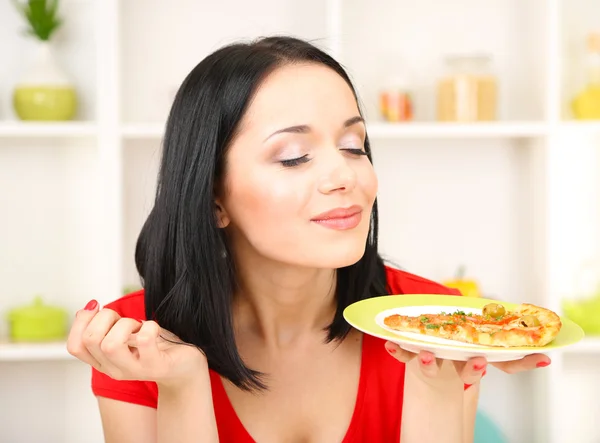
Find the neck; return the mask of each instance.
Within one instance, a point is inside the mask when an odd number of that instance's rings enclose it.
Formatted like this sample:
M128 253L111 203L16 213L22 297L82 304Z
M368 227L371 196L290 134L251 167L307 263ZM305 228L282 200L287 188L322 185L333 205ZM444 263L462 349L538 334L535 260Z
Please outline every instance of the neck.
M236 265L240 286L234 298L234 319L236 330L260 340L269 347L285 348L313 338L316 334L323 337L326 327L332 322L336 309L335 289L336 285L336 270L305 268L277 263L261 258L254 257L250 260L241 260L237 258Z

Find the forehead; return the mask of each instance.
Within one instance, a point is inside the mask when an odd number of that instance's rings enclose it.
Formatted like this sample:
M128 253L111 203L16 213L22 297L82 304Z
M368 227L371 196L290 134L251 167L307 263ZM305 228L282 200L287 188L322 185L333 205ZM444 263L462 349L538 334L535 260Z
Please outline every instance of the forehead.
M246 123L250 126L268 126L268 130L273 128L278 129L283 125L300 124L306 124L314 126L332 124L338 127L344 120L359 114L356 100L350 87L342 77L330 68L320 64L292 64L280 67L270 74L259 87L246 115Z

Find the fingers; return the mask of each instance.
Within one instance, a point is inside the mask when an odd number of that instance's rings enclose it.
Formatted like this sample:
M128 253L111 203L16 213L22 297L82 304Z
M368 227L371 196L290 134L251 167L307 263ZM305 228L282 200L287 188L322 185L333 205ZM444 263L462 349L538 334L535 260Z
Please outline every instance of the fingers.
M417 357L420 370L426 376L431 378L436 377L439 373L443 360L436 359L434 354L430 352L426 351L420 351Z
M397 359L399 362L408 363L417 357L417 364L423 374L429 377L434 377L438 374L442 361L436 358L431 352L425 351L421 351L417 354L405 350L401 348L396 344L388 341L385 346L390 355Z
M160 328L156 322L152 321L143 322L130 318L122 318L114 311L110 309L99 309L97 302L93 301L78 313L69 334L67 345L68 350L71 354L114 379L119 380L144 377L144 373L156 372L156 367L167 367L159 361L164 357L162 350L171 346L172 342L164 341L176 336ZM152 376L160 376L159 373Z
M127 343L131 335L139 331L142 324L141 322L130 318L119 318L106 334L100 345L100 349L103 355L110 363L110 364L123 370L130 368L137 361L137 353L132 353Z
M145 321L136 335L137 348L139 353L139 360L141 367L147 369L156 366L156 362L161 358L158 342L161 333L161 329L157 323L153 321Z
M389 341L385 343L385 347L389 354L401 362L408 363L415 359L421 373L427 377L433 378L439 375L443 360L435 358L435 355L427 351L421 351L417 354L404 350L398 345ZM457 373L465 384L471 385L479 382L486 372L488 363L484 357L475 357L465 361L454 361L452 362ZM552 362L548 356L541 354L532 354L515 361L491 363L492 366L496 367L506 373L511 374L548 366Z
M389 354L400 362L407 363L413 359L417 355L413 353L405 350L401 348L396 344L389 341L385 343L385 347Z
M100 364L87 349L83 341L83 335L88 326L98 311L99 307L98 302L93 300L88 303L84 309L77 312L76 317L71 328L67 341L67 350L73 356L97 369L100 369Z
M480 381L486 371L487 365L487 360L483 357L474 357L465 362L466 361L454 361L454 366L457 372L465 384L471 385L476 383Z
M413 353L400 348L397 344L390 342L386 342L385 347L391 356L404 363L414 362L418 367L421 373L428 378L434 378L440 376L444 360L436 358L434 354L430 352L421 350L418 354ZM466 384L473 384L479 381L486 371L487 361L484 357L477 357L466 361L454 361L452 362L457 373Z
M82 335L83 343L94 359L100 363L102 371L112 376L114 373L114 368L106 357L101 347L102 342L110 330L117 322L121 317L114 311L110 309L102 309L94 316L87 326Z
M550 358L543 354L531 354L519 360L504 362L492 363L492 365L506 373L511 374L548 366L551 362Z

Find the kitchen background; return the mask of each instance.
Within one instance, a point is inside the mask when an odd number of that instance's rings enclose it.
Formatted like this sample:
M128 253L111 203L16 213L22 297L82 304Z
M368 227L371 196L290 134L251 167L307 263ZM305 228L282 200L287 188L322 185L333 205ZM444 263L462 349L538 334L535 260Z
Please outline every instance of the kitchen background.
M164 121L176 89L187 72L213 49L232 41L281 32L309 38L341 60L355 81L365 110L380 184L381 248L384 254L409 271L462 288L471 295L542 304L571 317L587 330L589 336L576 346L551 355L554 364L543 370L510 376L491 369L483 383L477 429L477 443L600 443L600 334L600 275L600 0L368 0L268 0L217 2L205 0L62 0L57 11L61 22L34 13L35 31L31 34L18 2L0 1L0 382L0 443L101 443L102 435L96 404L89 388L89 368L67 355L64 343L65 322L92 297L105 304L139 285L132 257L136 237L151 204Z

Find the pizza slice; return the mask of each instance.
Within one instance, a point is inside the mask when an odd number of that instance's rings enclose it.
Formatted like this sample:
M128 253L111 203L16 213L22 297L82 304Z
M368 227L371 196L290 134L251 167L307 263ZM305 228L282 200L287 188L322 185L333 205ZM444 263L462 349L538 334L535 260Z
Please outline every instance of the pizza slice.
M425 314L415 317L394 314L384 318L384 324L389 328L399 331L417 333L436 337L479 345L505 347L538 347L545 346L556 338L562 326L559 316L550 310L530 304L522 304L511 311L506 310L501 304L492 303L484 306L481 314L459 310L451 313Z

